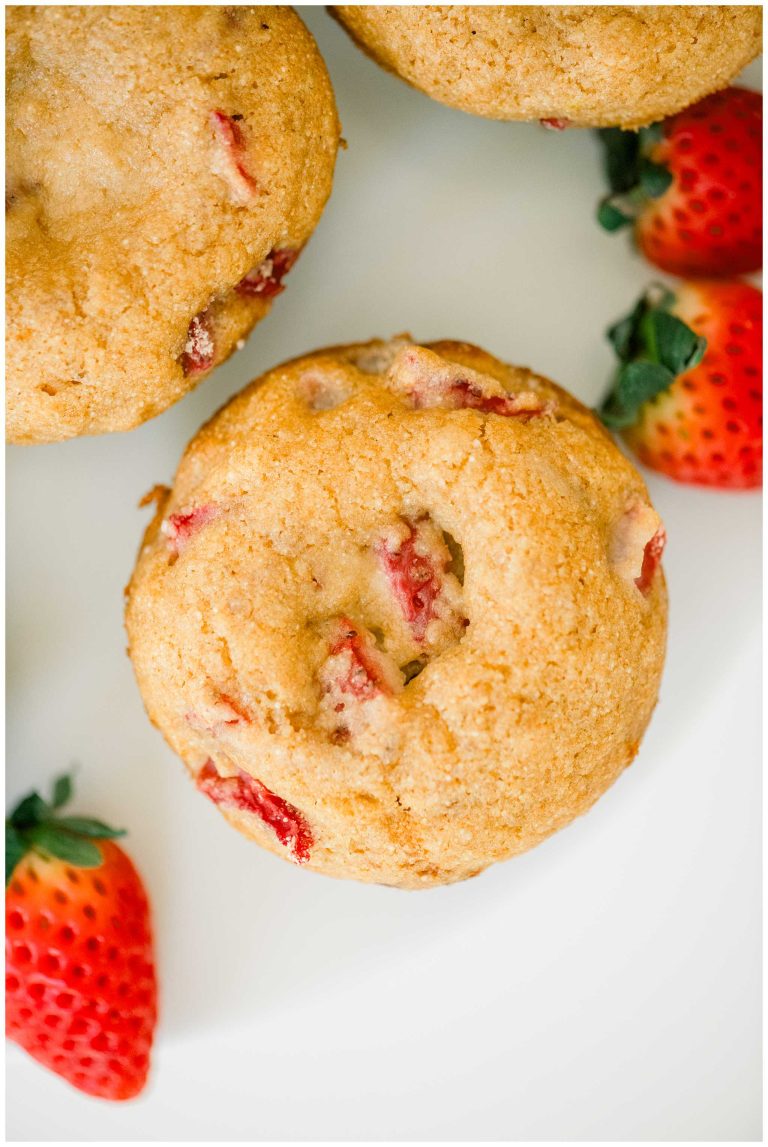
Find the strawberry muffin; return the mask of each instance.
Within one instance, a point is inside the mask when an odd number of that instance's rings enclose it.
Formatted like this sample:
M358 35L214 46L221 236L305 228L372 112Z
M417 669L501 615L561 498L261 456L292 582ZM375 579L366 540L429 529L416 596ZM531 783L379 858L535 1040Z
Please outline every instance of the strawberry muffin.
M461 880L537 844L587 809L633 760L656 701L665 653L666 593L660 562L665 533L641 478L589 411L549 381L461 342L421 345L402 339L327 349L278 367L234 398L189 444L171 489L157 488L150 496L156 505L127 594L129 649L148 714L186 764L196 786L238 830L284 858L329 875L416 889Z
M634 129L670 115L725 85L760 52L761 43L761 8L757 6L515 6L337 6L331 10L359 46L374 60L431 97L464 111L501 120L541 120L548 126L619 126Z
M33 443L128 429L165 410L223 361L267 312L318 220L330 192L339 130L331 84L311 35L289 7L20 6L7 10L7 432L11 442Z

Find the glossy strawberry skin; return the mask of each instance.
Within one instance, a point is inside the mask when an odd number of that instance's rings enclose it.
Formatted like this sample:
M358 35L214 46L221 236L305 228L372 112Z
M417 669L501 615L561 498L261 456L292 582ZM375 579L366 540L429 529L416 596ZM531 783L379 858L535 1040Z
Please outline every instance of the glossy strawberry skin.
M39 1062L91 1096L124 1101L137 1095L145 1085L156 1018L157 992L148 901L136 869L125 853L113 841L100 841L103 864L89 870L30 853L15 867L6 894L6 1034Z
M663 123L663 139L650 154L652 161L667 168L674 178L669 190L656 199L649 200L636 223L636 238L645 257L661 269L681 276L728 277L760 270L762 259L762 99L760 93L732 87L710 96Z
M723 488L744 489L762 485L762 293L750 285L738 282L699 281L678 287L672 311L698 334L707 338L707 350L700 364L677 378L668 390L645 404L635 425L622 432L626 441L644 464L680 482Z

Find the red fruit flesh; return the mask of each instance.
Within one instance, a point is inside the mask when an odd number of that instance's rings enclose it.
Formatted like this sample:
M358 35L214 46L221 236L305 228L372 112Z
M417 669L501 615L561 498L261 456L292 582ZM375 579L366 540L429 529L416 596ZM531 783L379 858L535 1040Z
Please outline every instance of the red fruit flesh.
M217 736L228 728L252 724L252 718L240 703L230 696L219 692L215 696L215 700L202 714L193 710L185 712L185 719L190 726L198 731Z
M539 121L542 126L550 130L559 132L564 130L570 126L571 120L564 117L547 117L549 118L544 118Z
M137 872L126 854L112 841L98 841L105 862L97 869L80 869L32 853L19 863L10 881L6 901L6 1034L39 1062L85 1093L111 1100L131 1099L141 1091L146 1081L156 1016L156 984L148 901Z
M215 137L221 146L226 156L229 179L237 198L243 201L248 200L258 192L259 188L256 180L248 170L245 163L246 148L242 131L237 121L219 109L215 109L210 114L210 121Z
M480 387L463 379L452 384L449 393L458 408L474 409L487 413L492 413L505 417L515 417L523 421L541 416L546 412L544 405L534 407L521 405L515 395L485 395Z
M188 377L199 375L206 372L213 366L215 358L215 345L211 323L207 311L203 311L193 317L189 324L186 343L180 361L184 375Z
M436 616L435 603L442 589L442 570L436 567L430 557L417 549L418 537L418 524L409 526L410 532L407 538L394 549L383 539L375 547L403 615L409 625L416 640L420 642L424 640L429 622Z
M240 703L230 696L226 694L219 694L218 701L219 706L225 714L232 714L223 722L228 725L247 724L251 724L251 717Z
M686 284L678 289L673 312L707 340L707 350L701 363L672 382L671 387L643 407L638 422L623 434L642 462L678 481L723 488L748 488L762 485L762 293L746 283L701 282Z
M314 840L313 834L303 815L292 805L267 789L263 784L242 770L234 777L220 777L213 760L208 759L197 776L197 787L217 805L234 808L257 815L273 831L282 845L287 848L296 864L303 864L309 861Z
M762 263L762 98L760 93L734 88L713 94L664 123L664 139L652 153L652 160L667 167L674 179L668 191L648 204L637 221L636 235L642 251L652 263L664 270L682 276L732 276L759 270Z
M191 538L195 534L204 526L220 515L220 508L214 503L208 503L197 507L185 513L176 513L169 516L162 524L162 532L166 535L169 547L176 556L181 553Z
M235 289L240 295L267 299L275 297L285 289L282 280L295 263L300 252L296 249L282 248L272 250L264 261L245 276L237 285Z
M392 691L375 658L375 652L372 646L364 640L359 628L348 618L344 617L339 620L339 634L330 644L330 656L336 657L344 653L348 654L347 664L344 674L335 679L335 686L342 693L349 694L357 700L365 701L381 694L388 694Z
M635 584L643 595L647 596L652 586L655 575L660 565L666 542L666 534L664 528L659 528L652 538L648 541L644 549L641 573L635 580Z

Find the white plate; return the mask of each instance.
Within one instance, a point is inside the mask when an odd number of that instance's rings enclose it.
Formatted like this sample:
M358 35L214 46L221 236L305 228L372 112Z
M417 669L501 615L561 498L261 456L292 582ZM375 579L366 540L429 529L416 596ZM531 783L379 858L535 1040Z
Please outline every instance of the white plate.
M747 1140L759 1137L759 738L760 496L707 493L650 477L652 495L667 524L672 633L661 701L637 762L589 815L536 850L463 885L413 894L328 880L293 868L238 837L188 783L179 764L146 720L125 652L121 599L148 512L135 505L154 482L170 480L182 449L203 420L262 370L314 347L410 330L420 340L449 337L474 341L507 361L530 365L593 403L605 387L612 361L602 333L654 275L621 237L606 237L592 220L602 181L592 133L488 122L443 107L387 75L357 51L321 8L303 11L329 66L350 150L339 154L335 190L321 224L273 311L241 352L178 406L133 433L8 451L8 784L11 799L73 761L80 762L81 809L131 827L128 846L145 875L154 903L162 987L162 1013L151 1085L140 1101L119 1107L87 1099L9 1047L8 1134L12 1140L637 1139Z

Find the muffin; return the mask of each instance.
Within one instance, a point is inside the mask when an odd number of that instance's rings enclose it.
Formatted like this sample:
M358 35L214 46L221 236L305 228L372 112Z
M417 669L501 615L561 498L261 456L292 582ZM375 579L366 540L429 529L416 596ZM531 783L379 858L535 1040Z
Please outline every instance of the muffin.
M158 503L126 595L129 651L149 716L186 764L197 786L238 830L279 855L323 874L419 889L463 879L537 844L587 809L633 759L656 702L665 651L666 595L660 560L665 534L638 473L587 409L561 389L524 368L507 366L475 346L449 341L420 346L405 338L327 349L278 367L243 391L206 424L188 446L171 489L158 487L148 497Z
M285 7L24 6L7 9L7 430L10 441L32 443L128 429L165 410L223 361L268 311L284 277L315 227L330 192L339 129L330 79L312 38L292 9Z
M508 6L340 6L330 9L360 47L377 62L429 96L463 111L501 120L542 120L549 126L618 126L637 129L678 111L725 85L761 51L761 8L757 6Z

